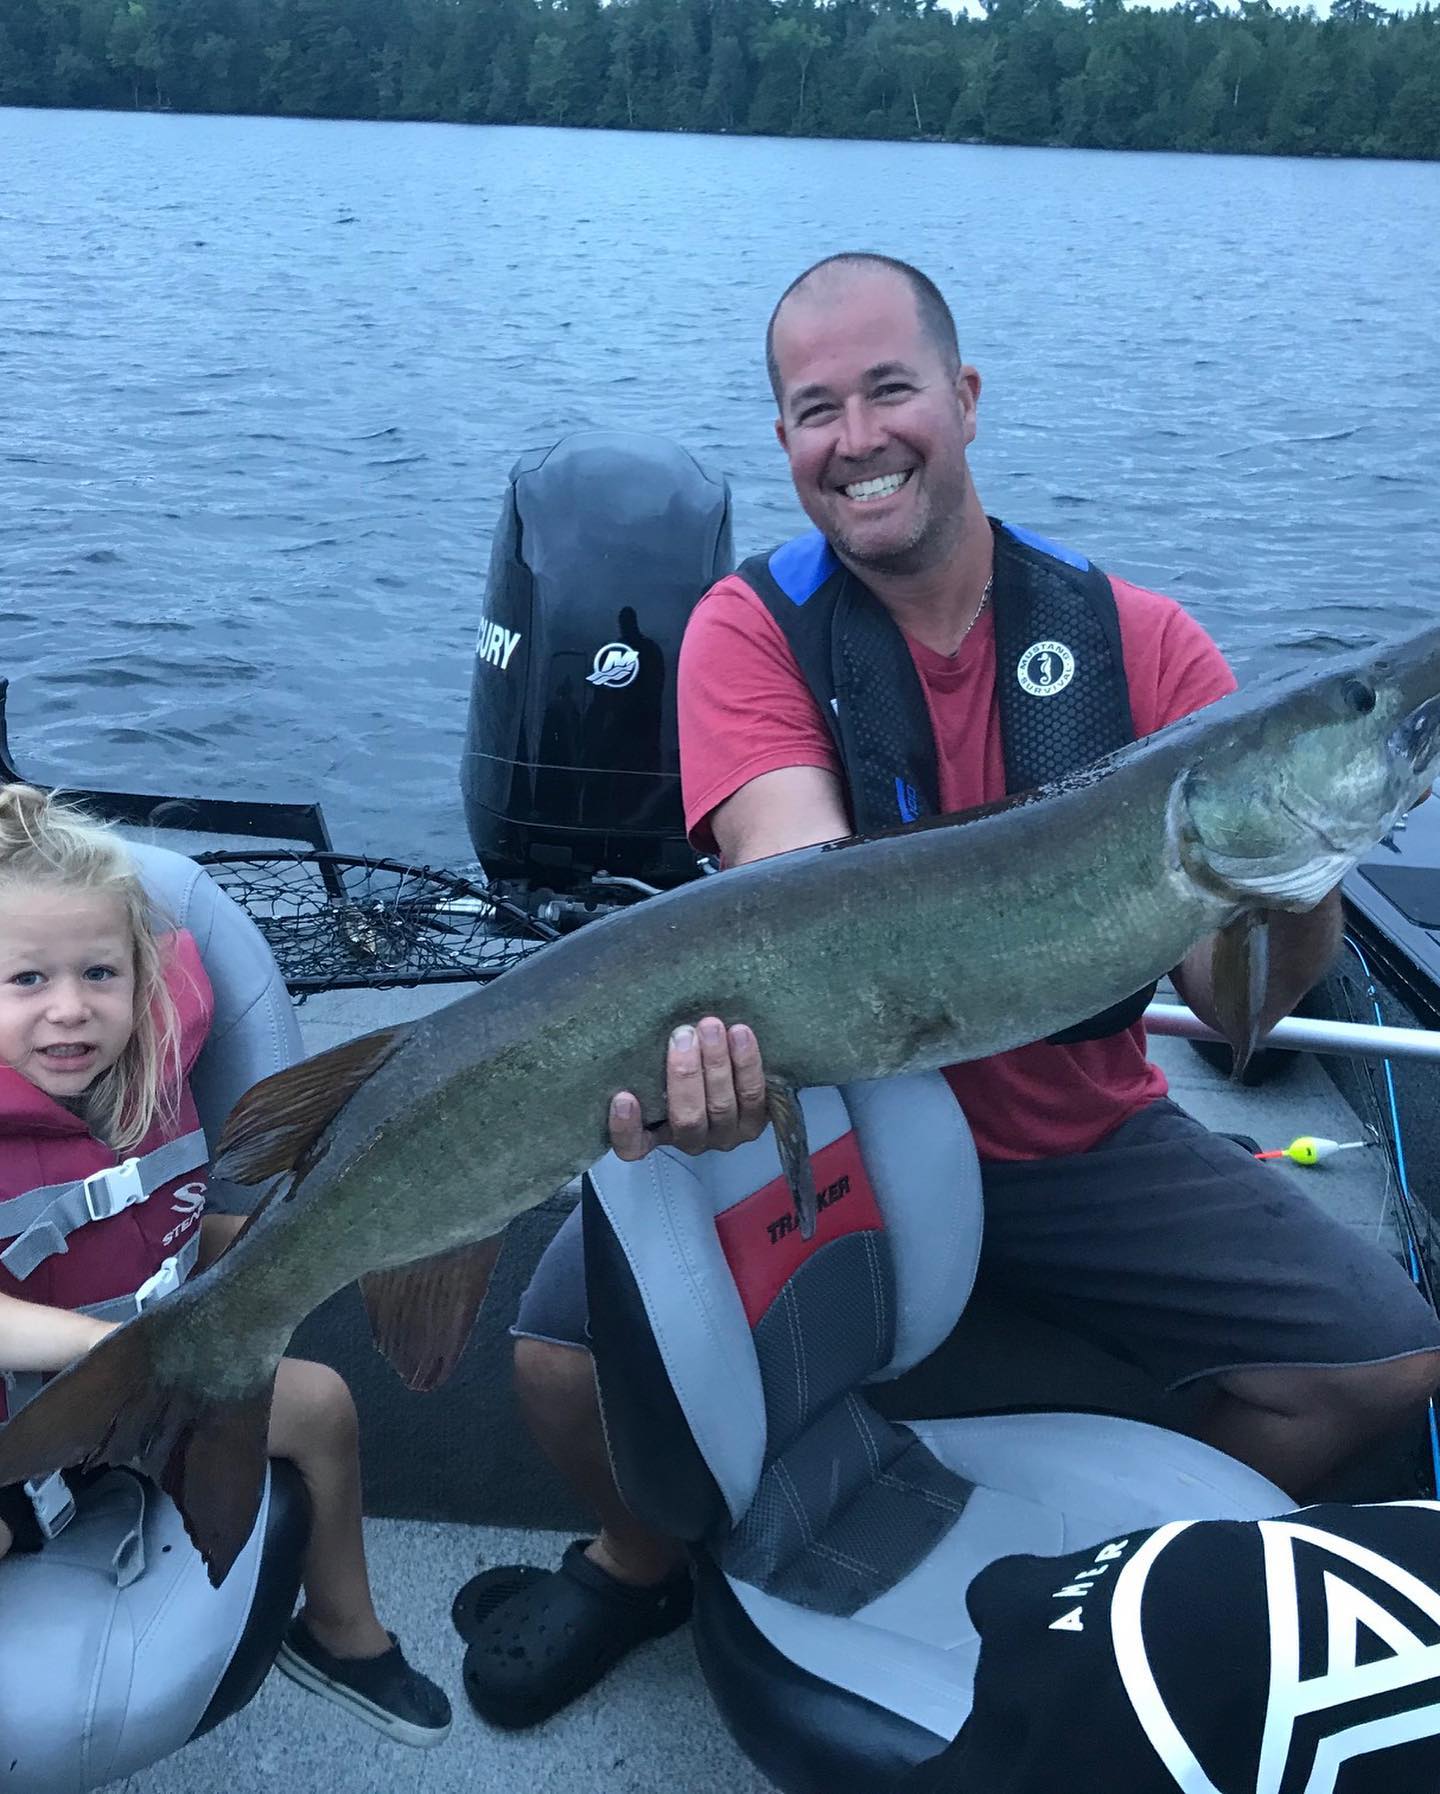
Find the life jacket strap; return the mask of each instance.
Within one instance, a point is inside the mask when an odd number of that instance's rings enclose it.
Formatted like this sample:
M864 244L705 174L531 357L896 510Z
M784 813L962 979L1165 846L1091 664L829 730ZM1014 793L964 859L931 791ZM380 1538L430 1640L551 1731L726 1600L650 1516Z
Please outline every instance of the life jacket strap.
M0 1266L21 1282L50 1257L67 1250L67 1238L81 1227L108 1218L144 1201L157 1190L186 1172L202 1168L210 1156L204 1131L197 1129L143 1154L73 1182L35 1188L0 1203L0 1227L14 1238L0 1257Z

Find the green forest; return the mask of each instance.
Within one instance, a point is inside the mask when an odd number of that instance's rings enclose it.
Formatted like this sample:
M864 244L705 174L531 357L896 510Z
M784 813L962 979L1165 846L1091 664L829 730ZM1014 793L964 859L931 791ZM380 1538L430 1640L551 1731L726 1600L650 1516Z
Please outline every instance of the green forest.
M1440 157L1440 7L1393 15L1368 0L1336 0L1328 17L1254 0L1223 9L1212 0L1185 0L1169 9L1122 5L1122 0L986 0L984 17L955 15L929 0L460 0L5 0L0 9L0 104L155 109L410 120L1276 154Z

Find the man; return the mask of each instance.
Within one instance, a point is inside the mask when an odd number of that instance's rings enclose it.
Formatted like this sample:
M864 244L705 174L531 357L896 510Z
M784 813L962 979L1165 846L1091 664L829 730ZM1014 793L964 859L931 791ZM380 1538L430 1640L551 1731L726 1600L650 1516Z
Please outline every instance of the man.
M1071 768L1225 695L1235 681L1208 635L1172 601L1100 574L1081 557L986 518L965 457L975 434L980 375L960 359L952 318L938 290L914 268L876 256L847 255L820 262L788 288L771 319L767 359L795 490L819 534L748 563L704 597L688 625L678 674L682 767L690 839L733 865L933 810L962 810L1038 783L1052 761ZM1300 1496L1338 1462L1421 1406L1440 1378L1440 1324L1383 1250L1364 1247L1230 1141L1212 1135L1168 1102L1164 1075L1146 1060L1141 994L1064 1036L946 1072L975 1134L985 1178L986 1234L982 1274L990 1287L1139 1362L1166 1386L1204 1385L1203 1436ZM539 1443L599 1515L602 1530L555 1574L491 1571L476 1596L496 1605L466 1678L477 1707L499 1723L531 1723L582 1691L633 1644L682 1622L689 1596L679 1548L643 1529L621 1504L610 1473L584 1341L583 1265L573 1222L542 1261L517 1320L516 1379ZM622 1157L639 1158L662 1136L690 1152L730 1147L764 1129L762 1043L710 1016L670 1042L668 1127L652 1136L627 1092L611 1106L611 1140ZM1287 1012L1325 970L1340 940L1335 892L1311 914L1272 916L1262 1031ZM1173 973L1182 996L1204 1017L1216 1015L1209 941Z

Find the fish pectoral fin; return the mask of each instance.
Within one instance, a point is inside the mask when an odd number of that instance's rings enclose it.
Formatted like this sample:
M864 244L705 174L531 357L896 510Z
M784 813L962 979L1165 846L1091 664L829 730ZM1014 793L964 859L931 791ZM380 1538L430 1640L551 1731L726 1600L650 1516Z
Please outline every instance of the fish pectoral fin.
M264 1491L273 1373L258 1387L232 1400L211 1402L202 1391L165 1382L156 1368L155 1337L174 1320L171 1301L116 1331L61 1373L0 1430L0 1486L46 1476L59 1467L112 1465L137 1469L159 1485L174 1502L215 1587L221 1584L254 1529Z
M360 1287L375 1343L409 1389L429 1392L448 1380L462 1355L488 1288L504 1237L503 1232L410 1264L362 1276Z
M818 1214L818 1206L804 1115L796 1089L780 1080L766 1078L767 1111L773 1128L782 1168L793 1200L803 1239L810 1240L815 1232Z
M1212 988L1218 1023L1233 1053L1232 1079L1240 1080L1258 1042L1269 977L1269 930L1264 911L1246 910L1217 935L1211 961Z
M257 1083L240 1098L225 1123L210 1174L242 1184L252 1184L295 1168L342 1107L393 1052L410 1029L408 1024L364 1035L302 1061Z

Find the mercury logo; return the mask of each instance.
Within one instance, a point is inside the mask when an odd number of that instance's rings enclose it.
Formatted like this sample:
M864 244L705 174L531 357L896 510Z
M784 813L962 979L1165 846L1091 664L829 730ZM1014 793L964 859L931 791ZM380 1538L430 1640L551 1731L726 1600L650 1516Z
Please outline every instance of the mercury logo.
M632 684L639 672L639 654L636 648L626 643L616 641L605 644L595 654L592 672L586 676L587 682L598 687L617 689Z
M476 658L493 665L503 672L508 668L509 661L521 638L521 633L510 630L482 615L479 624L476 643Z
M1032 696L1045 697L1059 693L1068 687L1075 674L1075 658L1066 644L1052 640L1042 640L1034 643L1021 654L1016 670L1016 677L1023 690Z

